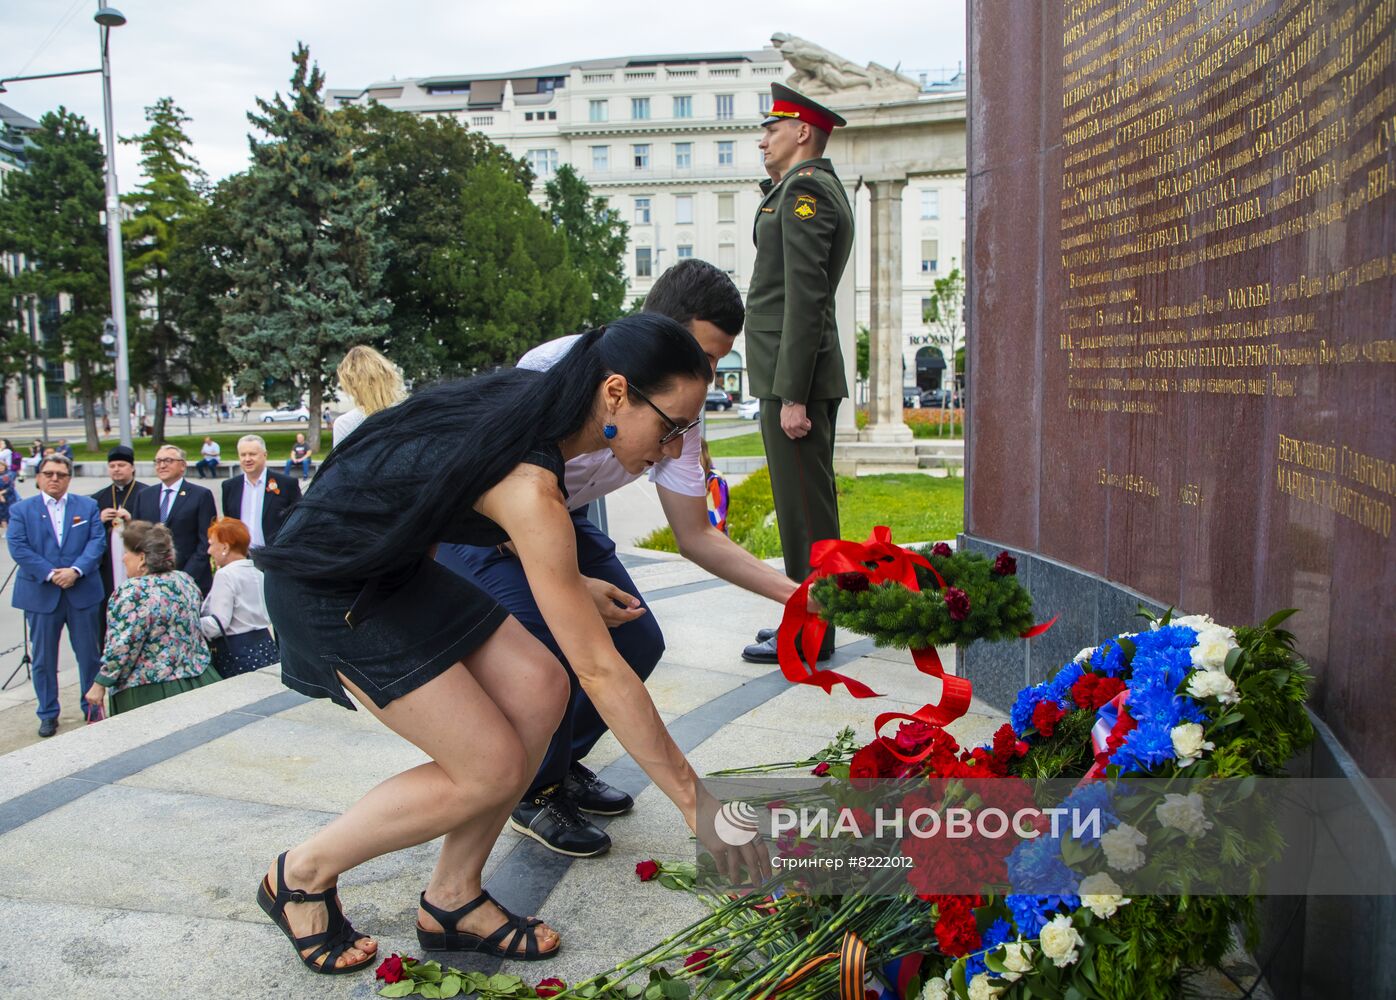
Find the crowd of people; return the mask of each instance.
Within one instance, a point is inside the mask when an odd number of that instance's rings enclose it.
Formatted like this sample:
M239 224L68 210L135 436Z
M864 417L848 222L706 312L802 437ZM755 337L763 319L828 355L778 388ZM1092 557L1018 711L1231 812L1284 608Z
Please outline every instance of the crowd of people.
M839 536L832 464L834 416L847 392L832 301L852 242L852 212L824 148L840 117L778 83L759 143L769 177L756 223L757 258L746 305L729 275L706 261L685 258L654 281L640 313L533 348L511 369L405 392L398 369L369 346L348 351L338 374L355 407L334 424L332 449L302 496L311 454L301 435L281 473L269 471L264 441L248 434L237 443L240 474L223 484L221 518L210 491L186 479L184 451L167 444L156 453L157 484L136 484L129 448L109 455L110 488L94 498L67 496L71 458L44 455L36 469L43 495L13 505L8 543L22 571L14 600L32 619L41 735L51 735L57 715L56 644L65 624L78 659L89 711L125 712L278 656L283 683L306 696L366 710L431 759L374 787L347 812L270 863L256 896L313 973L348 973L373 963L378 945L345 918L336 889L339 875L379 855L443 838L439 861L418 901L417 932L423 950L468 951L530 962L557 954L561 935L541 920L513 915L482 889L482 866L504 824L559 854L588 858L609 850L610 838L586 817L627 814L634 799L587 769L584 758L608 729L678 810L684 822L731 880L765 877L770 863L760 839L733 847L715 833L718 805L671 736L644 683L664 652L664 636L604 532L585 516L588 504L645 475L654 483L682 554L714 575L783 606L807 571L811 540ZM787 564L784 574L738 546L710 520L700 426L708 387L743 327ZM741 654L754 662L774 661L773 629L764 629ZM199 473L216 473L221 454L202 448Z

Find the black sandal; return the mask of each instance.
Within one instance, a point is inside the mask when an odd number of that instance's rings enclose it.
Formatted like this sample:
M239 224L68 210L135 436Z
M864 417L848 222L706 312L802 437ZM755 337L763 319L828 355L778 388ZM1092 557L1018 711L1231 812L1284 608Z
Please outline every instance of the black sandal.
M268 878L264 876L256 897L261 908L289 939L303 964L313 972L326 975L349 974L371 965L378 958L375 951L363 961L340 967L336 966L338 959L360 939L367 936L356 931L344 915L338 901L336 887L316 893L287 889L284 868L286 852L277 858L277 888L273 895ZM294 934L285 913L286 903L323 902L328 911L329 921L326 931L297 938ZM314 947L309 955L301 954L303 949Z
M549 951L541 952L538 946L536 928L544 922L537 918L522 918L514 914L495 900L487 891L482 891L480 895L456 910L444 911L430 903L422 892L420 899L420 906L444 928L439 932L428 931L418 924L417 935L421 949L428 951L478 952L507 960L538 961L553 958L561 948L561 943ZM459 920L487 902L492 902L506 918L506 922L486 937L455 929ZM526 946L522 955L515 950L521 935ZM507 935L508 944L503 943Z

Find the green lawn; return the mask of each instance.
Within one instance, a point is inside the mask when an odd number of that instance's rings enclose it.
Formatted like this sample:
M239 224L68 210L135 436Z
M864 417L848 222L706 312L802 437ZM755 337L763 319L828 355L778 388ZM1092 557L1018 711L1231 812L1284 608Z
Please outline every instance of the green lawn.
M888 525L897 543L952 539L963 529L964 478L942 478L913 473L861 477L837 477L842 538L864 542L875 526ZM762 468L732 490L729 514L729 533L734 540L762 559L780 555L781 549L773 514L774 507L768 471ZM637 542L640 547L669 551L678 551L671 529L664 526Z
M247 433L260 435L266 442L270 458L283 461L288 458L297 430L265 430L261 424L235 425L239 430L211 435L221 448L221 462L236 464L236 441ZM189 435L167 435L166 441L184 449L191 465L199 460L204 434ZM108 451L119 443L115 438L104 441L103 450L97 453L78 449L79 439L69 439L74 446L74 461L105 461ZM138 461L153 461L155 449L149 438L135 440L134 451ZM322 448L330 442L330 432L322 431ZM323 450L313 454L312 458L318 462L325 455Z
M714 459L726 457L743 456L760 456L764 454L762 434L758 431L752 433L716 440L708 441L709 453Z

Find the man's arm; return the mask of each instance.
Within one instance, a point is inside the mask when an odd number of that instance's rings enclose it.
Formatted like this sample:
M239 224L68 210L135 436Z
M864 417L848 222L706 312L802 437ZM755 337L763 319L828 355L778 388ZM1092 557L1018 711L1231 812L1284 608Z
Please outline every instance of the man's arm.
M89 537L73 567L83 576L87 576L98 570L101 559L107 548L107 529L97 515L97 511L93 510L87 519L87 526Z
M40 555L29 541L26 520L21 516L12 519L9 524L6 541L12 559L38 581L47 581L56 568Z
M786 602L798 586L781 572L758 559L715 528L711 523L704 498L681 494L660 486L658 492L664 512L672 528L681 555L721 579L782 604Z

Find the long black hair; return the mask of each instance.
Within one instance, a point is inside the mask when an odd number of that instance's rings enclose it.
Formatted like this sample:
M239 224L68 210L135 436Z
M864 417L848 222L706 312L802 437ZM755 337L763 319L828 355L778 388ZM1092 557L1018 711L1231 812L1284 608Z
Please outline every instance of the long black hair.
M580 335L564 356L545 372L514 369L426 386L401 403L370 416L325 459L314 483L273 542L252 552L258 567L301 578L361 580L399 571L417 563L432 544L452 540L452 525L469 515L476 500L517 466L531 449L559 442L582 429L594 410L596 390L610 374L619 374L646 396L667 391L678 378L709 379L711 363L689 331L667 316L641 313Z

